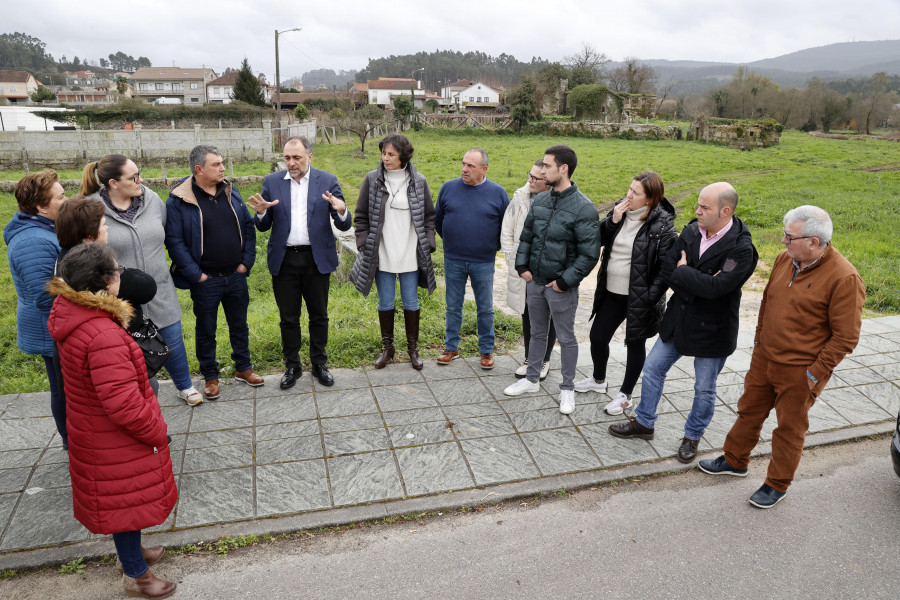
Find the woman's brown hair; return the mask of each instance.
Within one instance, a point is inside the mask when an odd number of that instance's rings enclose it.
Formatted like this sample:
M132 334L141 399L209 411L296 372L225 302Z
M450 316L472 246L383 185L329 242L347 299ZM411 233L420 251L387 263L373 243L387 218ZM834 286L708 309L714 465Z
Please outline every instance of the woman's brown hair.
M94 161L90 163L84 168L80 190L80 195L85 196L89 195L100 189L101 185L108 186L109 181L113 179L118 179L122 176L125 165L129 159L125 156L120 154L113 154L102 157L99 161Z
M103 203L95 198L88 198L80 197L67 201L60 209L55 224L55 229L59 243L62 248L71 248L87 239L93 240L97 238L101 221L105 213L105 208Z
M638 174L633 179L641 184L648 201L648 208L641 220L646 220L652 210L658 206L664 197L665 188L663 180L660 175L655 172L647 171Z
M54 184L58 182L58 177L55 171L49 169L29 174L22 178L15 186L14 192L20 212L37 216L38 208L48 205L52 199L51 195Z

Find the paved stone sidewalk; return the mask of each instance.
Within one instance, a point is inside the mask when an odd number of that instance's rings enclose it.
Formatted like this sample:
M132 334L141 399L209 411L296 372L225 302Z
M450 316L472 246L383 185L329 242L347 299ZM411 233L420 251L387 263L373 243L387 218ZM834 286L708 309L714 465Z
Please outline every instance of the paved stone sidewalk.
M609 424L624 417L610 417L601 410L611 397L595 393L576 394L577 408L569 417L557 412L558 360L538 393L511 399L502 395L522 357L499 356L493 371L481 371L477 357L458 360L443 368L429 360L421 373L402 363L384 369L334 370L336 386L324 389L306 372L293 390L280 391L277 376L267 377L265 386L253 389L241 383L224 384L220 399L191 408L176 398L172 385L162 384L159 400L172 437L172 455L180 499L170 518L154 531L176 531L210 525L305 513L476 488L490 496L491 485L515 482L516 494L534 493L562 474L581 473L581 481L600 477L611 468L674 457L693 396L690 358L679 361L669 374L653 441L612 438L606 431ZM15 551L95 539L73 517L67 463L49 411L49 393L0 396L0 564ZM811 433L846 429L854 435L888 428L900 409L900 316L864 320L864 334L855 353L844 360L809 415ZM700 445L700 451L718 450L736 417L735 408L750 359L753 335L742 331L738 348L719 377L717 412ZM610 361L609 379L615 385L624 373L624 347L616 344ZM579 376L590 375L590 352L585 344L579 354ZM763 430L763 439L769 441L774 424L774 414ZM271 520L243 526L263 530Z

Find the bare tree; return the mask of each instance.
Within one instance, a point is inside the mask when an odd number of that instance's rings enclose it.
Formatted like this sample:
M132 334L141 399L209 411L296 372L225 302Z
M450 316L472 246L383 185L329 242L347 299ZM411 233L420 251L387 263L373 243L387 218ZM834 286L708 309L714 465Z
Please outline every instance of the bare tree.
M583 42L579 51L572 55L564 57L563 62L567 67L573 71L578 70L586 70L591 72L597 80L603 79L605 74L605 67L610 61L606 54L596 49L589 42Z
M365 153L365 143L368 136L377 128L392 121L391 113L383 110L375 105L367 105L353 112L345 113L339 109L333 109L328 115L329 124L343 131L355 134L359 139L361 146L361 153Z
M658 113L671 92L671 91L679 82L678 80L670 79L661 86L662 87L657 88L656 93L658 100L656 111Z
M610 87L616 91L633 94L644 93L653 93L654 91L658 76L654 69L648 65L641 64L637 58L633 57L625 57L623 66L616 69L609 75Z

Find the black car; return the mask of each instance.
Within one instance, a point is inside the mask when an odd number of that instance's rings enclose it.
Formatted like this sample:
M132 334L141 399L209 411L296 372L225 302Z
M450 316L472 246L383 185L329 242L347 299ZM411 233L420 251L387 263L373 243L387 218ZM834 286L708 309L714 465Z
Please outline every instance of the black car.
M891 447L891 453L895 472L900 478L900 414L898 414L897 426L894 432Z

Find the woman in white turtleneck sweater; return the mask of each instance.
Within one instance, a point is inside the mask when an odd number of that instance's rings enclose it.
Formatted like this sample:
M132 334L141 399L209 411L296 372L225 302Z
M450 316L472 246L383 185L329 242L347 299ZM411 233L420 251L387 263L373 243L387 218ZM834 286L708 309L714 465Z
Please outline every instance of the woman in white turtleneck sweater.
M617 415L633 407L632 394L646 358L645 341L657 333L665 307L665 286L661 273L661 259L674 243L677 236L673 224L675 210L664 196L664 182L655 172L644 172L636 175L625 198L620 200L601 223L602 258L597 281L593 311L595 318L590 333L593 375L575 384L575 392L607 392L606 372L609 355L609 344L617 328L626 321L625 344L627 349L626 370L620 390L605 408L607 414Z
M406 329L409 358L414 369L422 369L423 365L417 350L420 314L417 287L424 287L431 293L435 288L435 278L430 253L435 251L435 212L427 182L410 161L414 150L407 137L399 134L389 134L378 144L383 159L378 168L367 175L362 184L354 216L356 239L359 253L350 275L351 280L366 297L374 281L377 289L379 318L383 349L373 365L377 368L384 368L394 357L394 327L396 284L399 280Z

